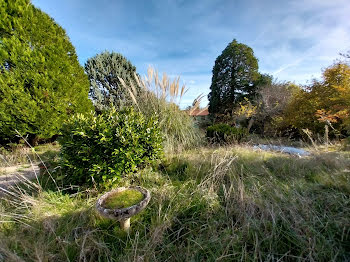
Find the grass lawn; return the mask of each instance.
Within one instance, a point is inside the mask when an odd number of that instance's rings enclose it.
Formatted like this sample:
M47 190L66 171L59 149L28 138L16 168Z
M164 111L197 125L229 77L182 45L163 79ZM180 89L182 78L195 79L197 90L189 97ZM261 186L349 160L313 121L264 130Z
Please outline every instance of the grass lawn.
M309 157L299 158L279 153L255 151L250 147L240 146L215 148L200 148L168 156L158 169L146 169L138 176L132 175L121 182L119 186L137 185L150 189L152 196L151 201L144 211L132 218L130 234L121 231L117 222L101 218L94 209L97 198L105 192L90 191L71 195L64 191L31 185L31 190L23 190L7 200L2 200L0 204L0 260L9 261L272 261L347 261L350 256L350 158L348 153L338 151L330 152L317 152Z

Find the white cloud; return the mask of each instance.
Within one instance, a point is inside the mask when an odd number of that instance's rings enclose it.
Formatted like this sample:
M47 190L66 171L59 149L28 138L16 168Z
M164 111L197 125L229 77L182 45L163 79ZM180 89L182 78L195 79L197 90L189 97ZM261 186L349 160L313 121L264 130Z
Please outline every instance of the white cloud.
M279 78L304 83L313 76L319 76L322 68L329 65L338 57L339 52L343 52L350 49L350 21L348 18L350 11L350 2L346 1L312 1L292 1L281 9L280 13L273 17L265 24L261 34L254 40L254 45L260 58L260 64L263 71L271 72Z
M148 2L140 1L103 1L97 5L97 1L69 0L56 1L32 0L51 15L67 29L81 61L104 50L111 50L122 53L134 63L141 74L145 73L150 63L159 70L173 76L180 75L189 88L188 92L182 102L182 106L192 103L193 99L202 93L208 94L211 81L211 72L216 58L233 38L252 47L259 60L260 71L273 74L281 80L295 81L297 83L305 83L313 77L319 77L323 68L330 65L340 52L350 51L350 0L284 0L280 1L268 0L258 0L236 1L224 0L162 1L152 0Z

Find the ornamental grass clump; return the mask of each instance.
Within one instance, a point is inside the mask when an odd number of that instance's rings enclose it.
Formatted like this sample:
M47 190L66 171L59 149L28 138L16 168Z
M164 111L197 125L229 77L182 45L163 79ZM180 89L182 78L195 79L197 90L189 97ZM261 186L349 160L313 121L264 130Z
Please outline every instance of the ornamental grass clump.
M193 120L186 112L180 109L179 105L186 91L185 85L180 86L180 78L171 79L164 73L161 77L157 71L150 67L147 72L147 76L142 79L137 75L135 73L135 79L139 88L137 88L131 84L127 84L123 81L121 81L125 88L127 89L134 106L147 117L151 117L155 112L158 116L160 129L164 136L164 146L167 151L180 151L184 149L192 148L200 143L201 143L200 133Z
M157 118L154 116L146 119L140 112L136 112L131 108L126 108L120 111L113 108L100 114L92 113L86 115L78 114L62 127L62 137L60 142L62 146L61 151L62 166L65 176L62 178L63 184L67 184L82 186L103 185L108 187L116 182L125 175L129 173L134 173L145 166L158 160L162 155L163 149L162 144L163 140L160 131Z

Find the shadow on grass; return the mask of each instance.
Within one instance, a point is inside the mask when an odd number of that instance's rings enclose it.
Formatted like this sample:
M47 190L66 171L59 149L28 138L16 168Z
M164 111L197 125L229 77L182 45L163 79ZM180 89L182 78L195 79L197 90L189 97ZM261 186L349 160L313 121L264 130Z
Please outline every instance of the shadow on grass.
M123 253L124 249L130 244L128 240L130 236L119 228L119 223L99 217L93 208L85 208L75 211L69 211L59 215L55 214L51 215L43 214L44 218L40 218L40 216L33 221L23 221L23 223L8 225L2 231L0 255L7 261L11 261L11 257L17 256L26 261L109 261L109 259Z

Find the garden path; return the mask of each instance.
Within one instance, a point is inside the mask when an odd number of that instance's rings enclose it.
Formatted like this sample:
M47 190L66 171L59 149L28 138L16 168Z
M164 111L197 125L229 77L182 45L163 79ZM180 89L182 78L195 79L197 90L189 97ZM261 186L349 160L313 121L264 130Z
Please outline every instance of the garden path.
M13 186L19 184L19 183L36 179L37 177L40 173L40 169L38 165L36 164L32 164L34 165L25 166L21 165L5 167L0 167L0 196L11 186Z

